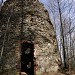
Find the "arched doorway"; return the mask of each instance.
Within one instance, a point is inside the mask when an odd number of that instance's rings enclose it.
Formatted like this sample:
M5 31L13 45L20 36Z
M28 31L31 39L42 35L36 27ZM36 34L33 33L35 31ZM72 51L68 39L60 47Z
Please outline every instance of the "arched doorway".
M31 42L26 41L28 42L23 42L21 45L21 72L24 72L28 74L26 75L34 75L34 44Z

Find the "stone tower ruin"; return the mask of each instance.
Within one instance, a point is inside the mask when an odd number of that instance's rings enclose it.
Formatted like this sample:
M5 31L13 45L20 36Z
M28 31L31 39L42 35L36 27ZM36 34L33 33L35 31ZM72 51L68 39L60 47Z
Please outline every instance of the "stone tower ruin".
M26 64L27 68L30 68L32 65L33 70L31 71L35 72L31 75L34 75L35 73L41 75L45 72L56 71L58 66L55 61L58 57L57 48L57 44L56 37L53 26L49 18L47 10L44 8L43 4L39 3L39 1L37 0L7 0L4 4L4 5L1 10L0 15L1 15L0 20L0 46L1 60L2 62L0 64L1 65L0 70L0 75L16 75L16 72L20 72L21 71L21 67L23 66L22 70L23 69L25 65L21 65L22 61L29 64ZM25 68L26 72L28 72L32 70L30 69L29 71ZM21 53L26 53L26 55L25 56ZM36 62L34 65L34 61ZM32 74L27 74L30 75ZM25 57L25 61L24 59ZM27 55L28 54L30 55Z

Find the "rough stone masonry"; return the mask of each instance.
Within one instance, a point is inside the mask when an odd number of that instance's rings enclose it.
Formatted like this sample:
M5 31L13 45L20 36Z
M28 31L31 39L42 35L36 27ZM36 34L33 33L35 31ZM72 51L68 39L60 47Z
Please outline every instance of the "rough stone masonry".
M0 66L1 64L0 71L0 75L16 75L17 70L16 66L20 61L20 54L21 56L20 47L20 42L21 44L20 38L22 38L24 40L28 41L32 41L34 45L34 53L35 51L34 56L36 57L36 61L38 65L37 67L36 74L42 75L42 73L47 72L53 71L57 71L58 67L58 66L55 61L55 60L60 57L59 56L57 52L57 42L56 37L53 26L49 18L47 10L44 8L43 4L39 3L39 1L37 0L23 0L23 3L22 0L7 0L4 4L4 5L1 10L0 15L1 15L0 20L0 51L1 53L3 48L2 58L1 56L2 65L1 63ZM21 34L21 30L22 32L22 37ZM23 27L20 26L22 25Z

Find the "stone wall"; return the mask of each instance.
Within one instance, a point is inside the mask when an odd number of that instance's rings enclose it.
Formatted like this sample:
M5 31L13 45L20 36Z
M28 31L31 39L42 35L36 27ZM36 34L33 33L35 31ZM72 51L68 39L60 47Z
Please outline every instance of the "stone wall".
M1 50L2 50L3 45L1 45L2 44L4 39L5 33L6 32L5 44L3 54L3 62L4 66L2 68L5 72L5 69L7 73L12 72L12 73L6 75L9 75L14 75L17 70L16 71L16 67L15 68L12 66L16 66L18 62L19 62L20 54L20 39L21 37L24 39L22 40L32 41L34 44L34 51L36 52L34 56L35 56L37 60L36 61L38 65L36 72L37 74L39 73L40 75L45 72L56 71L57 71L58 67L58 66L55 61L55 59L57 59L59 57L57 51L57 44L56 37L53 26L50 20L49 21L49 17L47 11L44 7L42 3L41 5L37 0L35 1L27 0L29 1L23 0L23 5L21 1L22 0L8 0L4 3L6 4L2 7L1 14L2 16L1 21L1 25L0 29L2 34L1 33L0 42L1 40L0 46ZM21 34L21 25L23 22L23 36L20 36ZM8 71L11 69L9 68L14 68L14 70ZM16 52L17 54L17 59L16 56ZM15 71L14 74L13 73L13 71Z

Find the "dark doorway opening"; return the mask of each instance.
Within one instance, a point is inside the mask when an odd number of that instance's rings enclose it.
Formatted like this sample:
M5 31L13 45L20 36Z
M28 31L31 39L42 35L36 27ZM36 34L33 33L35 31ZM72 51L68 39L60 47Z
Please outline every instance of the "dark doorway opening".
M31 42L23 42L21 45L21 72L24 72L28 74L26 75L34 75L34 44Z

